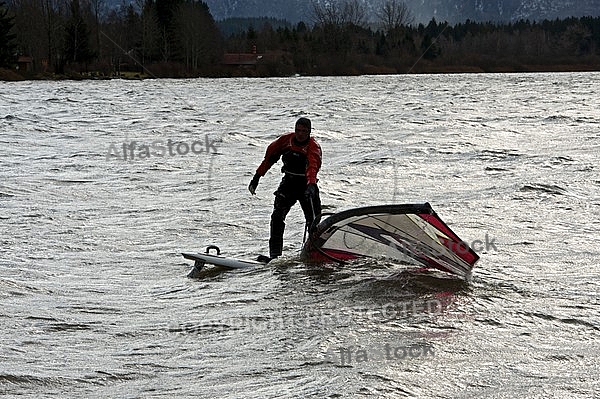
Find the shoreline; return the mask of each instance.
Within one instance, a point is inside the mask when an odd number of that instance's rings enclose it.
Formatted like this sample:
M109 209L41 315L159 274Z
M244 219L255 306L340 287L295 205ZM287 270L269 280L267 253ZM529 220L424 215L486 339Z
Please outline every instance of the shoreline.
M229 70L230 73L216 74L203 74L171 75L159 76L136 72L127 72L117 75L107 76L95 72L62 74L46 73L32 73L24 74L8 69L0 68L0 82L30 81L60 81L97 80L137 80L160 79L183 79L212 78L216 79L239 78L277 78L299 76L341 76L388 75L454 74L483 74L506 73L565 73L588 72L600 72L600 65L577 64L567 65L562 64L552 65L532 65L508 66L498 66L485 68L478 66L455 65L437 66L433 65L417 66L406 72L401 72L394 68L371 65L364 65L360 68L349 68L345 73L331 74L325 74L314 73L304 74L272 75L260 73L256 70L243 69L235 70Z

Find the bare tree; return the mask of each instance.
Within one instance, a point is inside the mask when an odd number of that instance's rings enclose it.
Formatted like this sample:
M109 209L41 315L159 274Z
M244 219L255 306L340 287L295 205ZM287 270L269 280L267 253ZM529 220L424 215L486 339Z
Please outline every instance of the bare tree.
M348 25L365 26L366 17L366 13L364 5L358 0L347 0L341 1L335 0L322 4L314 0L312 2L312 16L316 25L325 26L337 26L342 27Z
M102 9L104 5L104 0L91 0L91 6L93 10L94 16L94 21L95 25L94 27L95 45L98 57L101 57L100 34L100 14Z
M414 17L405 2L398 0L384 0L377 15L384 31L384 32L389 33L403 26L409 25L414 21Z
M28 0L11 0L9 4L15 16L16 30L19 54L33 56L36 69L47 65L52 66L59 66L61 61L64 32L64 7L66 3L60 0Z
M358 0L348 0L344 2L343 9L343 13L346 24L349 24L364 27L366 24L366 11L364 5Z
M158 20L156 16L154 7L151 1L145 0L136 0L134 4L135 4L140 13L140 21L141 25L140 32L141 36L140 41L140 62L143 69L147 62L152 58L153 52L157 45L160 31L158 24Z
M216 61L219 38L218 30L210 14L207 6L203 3L183 3L175 11L173 15L176 28L176 36L184 62L188 71L194 71L203 66L211 64Z

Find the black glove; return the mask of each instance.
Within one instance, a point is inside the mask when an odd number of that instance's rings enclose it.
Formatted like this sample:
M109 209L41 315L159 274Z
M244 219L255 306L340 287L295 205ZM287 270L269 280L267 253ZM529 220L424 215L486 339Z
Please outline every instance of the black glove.
M318 194L318 189L317 185L313 183L314 184L308 184L305 191L305 194L304 194L306 198L311 200L315 199Z
M248 187L249 190L252 195L255 195L255 192L257 187L259 183L260 176L257 174L255 174L250 183Z

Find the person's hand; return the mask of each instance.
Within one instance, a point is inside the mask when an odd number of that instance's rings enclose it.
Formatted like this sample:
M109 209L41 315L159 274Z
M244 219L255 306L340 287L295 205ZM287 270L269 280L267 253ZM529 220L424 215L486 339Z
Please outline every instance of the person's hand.
M255 195L255 192L257 187L259 183L260 176L257 174L255 174L250 183L248 187L249 190L252 195Z
M316 184L308 184L306 188L305 193L306 198L313 200L317 196L318 192L318 188Z

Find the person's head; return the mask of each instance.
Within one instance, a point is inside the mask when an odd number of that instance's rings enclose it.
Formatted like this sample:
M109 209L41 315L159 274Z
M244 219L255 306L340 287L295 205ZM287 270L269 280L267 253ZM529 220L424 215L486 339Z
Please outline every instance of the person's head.
M295 137L298 142L303 142L309 139L311 131L311 123L310 119L304 117L300 117L297 121L295 125Z

